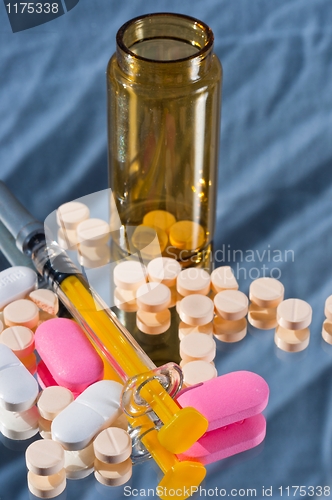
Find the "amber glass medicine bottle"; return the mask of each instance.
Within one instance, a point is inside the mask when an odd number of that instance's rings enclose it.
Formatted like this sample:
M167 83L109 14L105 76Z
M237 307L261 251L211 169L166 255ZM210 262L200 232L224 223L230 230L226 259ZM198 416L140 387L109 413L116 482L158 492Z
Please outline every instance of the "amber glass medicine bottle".
M222 72L221 64L213 51L213 33L207 25L191 17L176 14L160 13L135 18L122 26L117 34L116 52L110 60L107 71L108 91L108 112L109 180L123 227L135 228L122 241L131 240L129 246L135 249L148 243L149 231L156 233L164 256L174 257L181 261L197 263L211 243L214 231L217 181Z

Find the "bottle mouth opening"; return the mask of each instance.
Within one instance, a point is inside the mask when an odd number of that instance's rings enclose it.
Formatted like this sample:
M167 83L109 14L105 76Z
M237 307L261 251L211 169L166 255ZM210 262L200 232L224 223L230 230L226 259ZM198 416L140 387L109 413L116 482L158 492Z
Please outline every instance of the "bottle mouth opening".
M214 39L212 30L204 23L194 18L184 15L169 13L157 13L141 16L133 19L124 24L119 30L116 38L118 47L129 56L140 60L149 62L166 63L188 61L197 58L203 58L210 50L213 44Z

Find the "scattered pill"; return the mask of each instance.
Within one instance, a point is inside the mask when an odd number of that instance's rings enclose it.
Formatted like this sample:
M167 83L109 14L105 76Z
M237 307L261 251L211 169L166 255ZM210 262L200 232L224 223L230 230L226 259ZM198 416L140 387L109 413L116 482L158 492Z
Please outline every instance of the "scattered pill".
M182 369L184 380L184 384L187 386L192 386L204 382L213 378L217 377L217 371L215 367L210 363L206 361L199 360L195 360L189 362L184 365Z
M38 423L39 415L36 406L33 406L27 410L19 412L9 411L0 407L0 432L9 439L16 440L24 440L29 439L38 433L39 427Z
M189 268L181 271L177 278L177 291L183 296L194 294L208 295L210 289L210 281L211 283L210 275L204 269L194 268Z
M38 281L37 273L33 270L24 266L14 266L0 272L0 311L7 305L14 301L24 298L28 294L37 287Z
M35 328L38 324L39 318L39 310L37 306L32 301L24 299L19 299L8 304L4 309L4 318L6 326L14 326L19 325L24 326L31 329Z
M277 308L266 308L258 306L254 303L250 303L248 311L248 320L250 324L256 328L264 330L268 330L276 327L278 323L277 322Z
M95 439L93 443L96 458L102 462L114 464L122 462L130 457L132 448L132 443L129 435L124 429L113 427L109 427L101 432Z
M41 392L37 401L37 406L39 410L40 414L43 418L48 420L52 420L74 400L74 396L70 390L64 387L58 386L50 386L45 389Z
M117 419L120 413L120 400L122 389L122 385L117 382L109 380L103 380L91 385L60 413L55 418L52 423L52 439L61 443L65 449L76 451L85 448L91 441L97 433Z
M20 412L29 409L34 403L37 397L39 391L37 382L13 352L6 345L0 344L0 371L1 375L0 380L0 407L13 412Z
M275 308L283 301L284 297L284 287L282 283L276 279L268 277L265 277L254 280L250 285L249 292L249 296L250 300L258 306L264 308Z
M60 444L51 440L37 440L29 445L25 454L26 463L28 470L38 475L45 476L56 474L62 470L64 466L64 450Z
M100 245L96 247L92 247L86 246L81 245L79 249L78 255L78 259L81 266L92 269L99 267L105 266L110 262L111 258L111 251L109 245L103 244L105 245Z
M325 341L330 344L332 344L332 321L331 321L328 319L324 321L322 329L322 336Z
M69 479L81 479L93 473L94 469L94 462L95 458L93 446L93 443L92 443L82 450L74 451L65 450L65 467L66 477Z
M127 482L130 478L132 474L132 463L129 457L128 459L123 462L116 464L110 464L102 462L96 458L94 463L95 471L94 473L97 480L102 484L109 486L119 486Z
M117 286L114 290L114 303L117 308L124 311L129 312L136 312L138 309L138 307L136 299L136 292L132 290L124 290L118 287Z
M214 315L214 305L212 300L204 295L195 294L184 297L180 302L179 307L179 315L182 321L190 325L195 326L202 325L210 323L213 319Z
M148 212L143 219L143 223L145 226L149 226L154 228L157 227L162 230L169 234L171 226L175 224L176 220L174 216L169 212L162 210L156 210Z
M96 247L96 246L103 245L107 244L110 236L110 229L109 225L106 221L99 219L95 218L91 218L79 223L76 229L77 233L77 237L80 245Z
M135 261L126 260L116 265L114 269L114 282L116 286L122 289L127 290L137 290L142 284L146 283L146 275L147 275L145 266L139 262Z
M34 291L29 294L29 298L42 310L46 312L51 315L55 316L58 312L59 308L59 303L57 295L53 291L46 289L40 289Z
M180 345L180 355L183 360L188 361L200 360L210 362L215 358L216 352L216 344L214 340L211 336L199 333L193 333L186 336L181 340Z
M225 290L227 291L218 292L214 298L214 303L217 314L223 318L230 321L234 321L244 318L248 311L248 299L246 295L240 291L236 290Z
M285 329L294 330L301 330L306 328L310 325L312 318L312 309L310 305L306 302L300 299L287 299L279 304L277 311L277 320L279 325Z
M136 316L136 323L138 328L144 333L152 335L158 335L163 333L167 331L171 324L171 316L170 312L167 308L166 310L154 313L138 310Z
M327 319L331 321L332 321L332 295L326 299L325 305L325 309L324 312Z
M211 287L214 292L217 293L224 290L238 290L238 284L236 279L230 266L222 266L215 269L211 274Z
M34 333L29 328L22 326L13 326L5 329L0 335L0 343L8 346L14 353L19 359L27 356L34 351Z
M175 286L176 284L177 277L181 271L181 265L174 259L166 257L160 257L154 259L150 261L147 267L147 271L149 280L155 282L159 282L169 287Z
M140 225L136 227L134 232L132 236L132 244L134 248L140 251L142 257L146 259L152 259L160 257L162 252L164 251L167 245L168 241L168 237L166 233L162 230L158 228L154 228L143 225Z
M239 320L233 321L226 320L220 317L216 316L213 322L214 334L217 339L224 342L229 342L229 343L241 341L245 337L247 333L247 319L243 318Z
M299 329L295 330L287 329L279 325L276 329L275 334L275 343L277 347L285 351L292 352L298 352L303 350L309 345L310 333L309 328Z
M49 476L43 476L37 475L30 471L29 470L27 478L28 482L28 487L31 493L37 497L42 498L53 498L61 494L65 490L66 486L66 476L65 471L63 468L59 473Z
M65 228L68 230L75 230L78 224L89 218L90 213L88 207L82 203L78 202L69 202L64 204L59 207L56 213L57 223L61 228Z
M203 228L200 224L187 220L183 220L185 221L180 221L171 226L169 233L170 238L170 242L174 247L187 250L193 250L202 247L205 241L205 232Z
M140 286L136 293L137 304L139 309L149 312L159 312L167 309L170 304L171 300L171 293L169 289L166 285L160 283L152 282L151 283L147 283Z
M179 324L178 332L180 340L187 335L191 334L192 333L200 333L210 335L214 334L213 333L213 323L211 322L204 325L193 326L181 321Z
M78 240L76 230L77 229L71 230L64 228L59 228L57 234L57 240L58 244L62 249L67 250L74 250L77 248L78 244Z

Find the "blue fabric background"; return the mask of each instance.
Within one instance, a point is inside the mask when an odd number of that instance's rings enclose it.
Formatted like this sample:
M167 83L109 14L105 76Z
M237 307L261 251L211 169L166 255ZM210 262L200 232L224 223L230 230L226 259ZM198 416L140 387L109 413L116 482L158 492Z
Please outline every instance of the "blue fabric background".
M114 50L116 30L128 19L144 13L162 11L179 12L200 18L212 27L215 35L215 49L224 67L223 104L215 249L233 250L266 252L261 263L257 254L253 262L241 261L239 252L233 266L238 271L241 291L247 292L251 280L262 266L279 268L287 297L298 297L308 301L314 309L310 346L302 354L287 355L274 347L273 332L262 332L252 329L244 341L227 349L218 344L217 368L220 374L244 368L259 373L268 381L272 393L266 413L268 428L265 442L258 452L211 464L203 486L207 488L257 488L257 498L263 498L262 487L273 487L273 498L280 498L278 486L307 485L332 486L332 347L321 340L321 329L325 298L332 294L332 22L332 4L330 0L185 0L181 2L142 0L82 0L69 13L47 24L16 34L12 34L4 6L0 4L0 176L33 214L42 220L62 203L105 188L107 182L105 68ZM13 443L0 444L0 500L24 500L32 497L27 490L24 454L25 442L19 451L8 449ZM124 497L123 487L108 490L98 485L91 476L81 481L69 481L66 493L60 498L90 500ZM135 468L130 485L139 488L156 487L159 469L151 462ZM277 263L268 258L268 249L282 251L282 261ZM292 250L294 257L285 261L284 250Z

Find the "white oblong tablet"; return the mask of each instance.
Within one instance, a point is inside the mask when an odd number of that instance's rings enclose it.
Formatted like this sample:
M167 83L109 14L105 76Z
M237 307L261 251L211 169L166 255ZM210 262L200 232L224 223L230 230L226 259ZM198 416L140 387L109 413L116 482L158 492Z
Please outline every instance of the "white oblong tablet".
M87 206L80 202L69 202L62 205L57 209L56 216L58 226L71 230L76 229L77 225L85 220L89 218L90 212Z
M24 266L15 266L0 272L0 310L12 302L23 298L38 286L38 280L37 273L33 270Z
M212 335L213 333L213 323L211 322L207 324L203 325L193 326L181 321L179 324L178 332L179 336L180 341L181 340L186 336L192 333L200 333L208 335Z
M85 246L94 247L107 244L110 236L110 228L108 223L104 220L95 218L91 218L79 223L76 229L79 244Z
M169 287L175 286L176 284L177 277L181 271L181 265L175 259L164 257L159 257L150 261L147 267L148 276L150 281L159 282Z
M47 420L52 420L71 403L74 399L73 393L68 389L64 387L58 386L51 386L46 388L41 392L37 401L37 406L42 417Z
M184 379L184 384L188 387L210 380L217 377L218 375L217 371L213 364L209 362L200 360L196 360L187 363L183 366L182 371Z
M128 459L123 462L115 464L104 463L97 459L96 458L94 464L95 472L95 476L98 482L107 486L119 486L126 483L130 478L132 474L132 463L129 457Z
M233 321L226 320L218 316L216 316L213 321L214 333L215 338L220 341L230 343L241 341L245 337L247 333L247 319L243 318L239 320Z
M61 471L64 466L64 448L58 443L51 440L39 440L30 444L27 449L25 455L26 464L29 471L33 472L35 474L43 476L47 476L55 474Z
M142 284L146 283L146 277L147 275L145 266L139 262L135 261L131 261L127 260L120 263L115 266L114 271L114 282L116 286L122 289L127 290L137 290Z
M231 321L235 321L241 319L247 315L248 309L248 299L246 295L240 291L236 290L228 290L219 292L215 295L214 300L215 309L218 315L227 320Z
M138 307L136 299L136 292L133 290L124 290L117 287L114 290L114 303L116 307L121 310L128 312L136 312L138 309Z
M178 311L180 317L182 321L190 325L195 326L202 325L210 323L213 319L214 315L214 305L212 300L204 295L195 294L187 296L182 299L179 304Z
M327 319L327 320L324 321L322 328L322 338L328 343L332 345L332 321L331 321Z
M39 310L35 303L29 300L23 299L19 299L7 305L4 309L4 318L6 326L14 326L19 325L24 326L31 329L37 327L39 319Z
M250 324L256 328L264 330L268 330L276 327L278 323L277 322L277 308L266 308L258 306L254 303L250 303L248 311L248 320Z
M312 316L312 309L310 305L306 302L300 299L295 299L291 298L281 302L277 308L277 318L278 324L282 327L286 329L293 330L301 330L307 328L311 324Z
M215 269L211 274L211 287L214 292L217 293L224 290L238 290L239 286L236 279L230 266L222 266Z
M177 291L183 296L187 296L193 294L197 294L206 295L209 293L211 280L209 273L203 269L195 268L189 268L181 271L177 278Z
M159 283L152 282L141 285L136 292L136 297L138 308L144 311L150 312L154 313L162 311L168 308L171 302L171 294L170 290L166 285Z
M260 307L267 308L275 308L283 301L284 297L284 287L282 283L276 279L268 277L263 277L255 280L250 284L249 293L249 297L251 301Z
M136 316L136 323L138 328L144 333L152 335L158 335L163 333L167 331L171 324L171 316L170 311L168 309L155 313L138 310Z
M115 427L109 427L101 432L95 439L93 445L96 458L102 462L114 464L122 462L130 457L132 449L132 443L129 434L123 429Z
M65 466L66 478L74 480L81 479L93 473L94 469L94 464L95 456L93 446L93 442L85 448L81 450L75 451L71 451L65 450Z
M91 385L80 394L75 400L56 416L52 423L52 439L61 443L65 449L74 451L84 449L99 431L113 421L116 420L120 413L120 399L123 386L119 383L111 380L102 380Z
M37 382L31 374L7 345L0 344L0 407L10 411L17 412L24 411L32 407L38 395L39 390Z
M305 349L309 344L310 336L310 332L309 328L300 329L296 330L292 330L284 328L279 325L276 329L275 334L274 340L277 347L285 351L290 352L299 352Z
M30 471L28 473L27 479L28 483L28 487L31 493L37 497L42 498L53 498L61 494L65 490L66 486L66 477L65 470L63 469L56 474L49 476L43 476L37 475Z
M180 355L183 360L188 361L201 360L205 361L210 362L215 358L216 352L216 344L214 340L211 336L203 334L197 333L192 333L183 338L180 343Z
M8 346L14 353L19 359L27 356L34 351L34 336L33 332L29 328L21 326L15 326L4 329L0 336L0 343Z
M332 321L332 295L328 297L325 302L325 307L324 311L326 318L330 321Z
M29 294L29 298L42 310L46 312L51 315L55 316L58 312L59 308L59 301L57 296L52 290L44 289L39 289L34 291Z
M39 420L39 414L36 406L33 406L27 410L20 412L15 412L6 410L0 407L0 432L9 439L16 440L24 440L29 439L37 434L39 429L38 418Z

